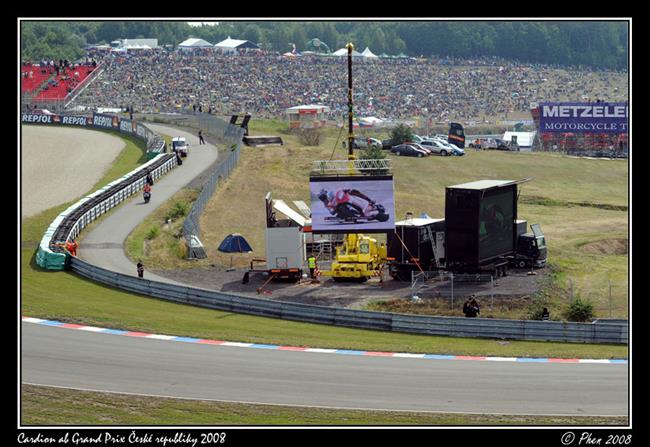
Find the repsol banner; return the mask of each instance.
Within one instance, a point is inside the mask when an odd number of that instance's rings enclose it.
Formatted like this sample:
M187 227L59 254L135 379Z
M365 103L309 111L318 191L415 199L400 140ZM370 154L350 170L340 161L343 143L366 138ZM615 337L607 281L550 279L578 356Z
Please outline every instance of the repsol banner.
M61 116L59 121L58 122L63 125L64 125L87 126L88 124L89 119L87 117L83 116Z
M21 121L24 123L41 123L50 124L55 123L54 118L55 115L35 114L27 113L23 113Z
M540 123L540 133L555 132L564 133L568 132L585 133L628 133L628 105L624 103L579 103L540 103L539 119Z
M120 120L118 116L109 115L94 113L92 119L92 125L96 127L104 128L109 129L119 130L119 124Z
M119 127L121 132L126 133L132 134L136 133L136 130L137 126L135 122L131 120L123 118L121 119L120 120Z
M55 124L82 126L88 126L88 118L83 116L64 116L52 114L53 115L37 114L23 113L21 122L26 123Z

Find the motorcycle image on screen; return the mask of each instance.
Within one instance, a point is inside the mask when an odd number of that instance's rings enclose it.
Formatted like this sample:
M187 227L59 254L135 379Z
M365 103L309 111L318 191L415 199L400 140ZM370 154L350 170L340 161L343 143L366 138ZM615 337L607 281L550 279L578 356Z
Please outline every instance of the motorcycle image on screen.
M342 189L335 191L328 191L322 188L318 197L333 216L325 218L326 221L342 223L352 223L376 221L383 222L389 220L389 214L387 214L384 206L376 202L361 192L355 189Z

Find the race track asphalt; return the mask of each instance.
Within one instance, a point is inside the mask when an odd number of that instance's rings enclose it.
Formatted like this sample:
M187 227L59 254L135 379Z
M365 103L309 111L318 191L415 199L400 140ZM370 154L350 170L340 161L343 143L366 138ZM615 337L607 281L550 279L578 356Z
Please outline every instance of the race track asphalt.
M543 415L585 415L622 416L628 413L628 364L590 364L518 363L353 356L257 349L196 344L120 336L23 323L22 327L21 382L72 388L196 399L345 408L447 412ZM121 205L84 236L78 252L79 257L93 264L135 277L135 265L124 255L123 244L128 234L150 213L218 159L216 147L209 145L199 145L197 136L152 124L154 130L172 135L185 136L191 144L190 154L183 164L155 182L151 202L144 206L140 194ZM145 271L145 278L166 282L176 282Z
M121 392L182 398L362 409L541 415L583 415L624 416L628 414L628 364L546 363L509 363L476 361L373 357L338 355L314 352L297 352L199 344L89 332L22 322L22 382L26 383L102 391Z

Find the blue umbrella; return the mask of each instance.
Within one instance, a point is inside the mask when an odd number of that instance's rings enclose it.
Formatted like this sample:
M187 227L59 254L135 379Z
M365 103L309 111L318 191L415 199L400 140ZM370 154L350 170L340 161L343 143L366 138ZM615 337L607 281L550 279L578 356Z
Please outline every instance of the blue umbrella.
M224 253L251 253L253 250L249 243L245 239L242 235L237 233L234 233L229 235L223 240L217 250ZM231 257L230 269L232 267L232 255Z

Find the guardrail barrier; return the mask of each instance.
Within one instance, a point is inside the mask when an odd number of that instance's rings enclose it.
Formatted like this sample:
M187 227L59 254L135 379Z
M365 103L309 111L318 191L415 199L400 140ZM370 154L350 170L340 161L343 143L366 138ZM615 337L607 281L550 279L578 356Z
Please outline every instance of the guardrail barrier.
M432 335L566 342L628 344L628 321L581 323L568 322L425 316L368 311L293 303L237 295L210 290L153 281L114 272L92 265L80 259L65 255L61 247L53 244L75 236L90 222L140 189L144 184L144 170L149 169L156 178L175 166L176 160L172 154L159 154L144 165L78 202L59 215L52 223L43 237L37 256L37 264L45 269L60 270L67 264L73 272L98 282L131 292L185 304L232 312L297 321L366 329ZM148 134L140 123L130 123L132 131L141 137ZM98 118L99 122L114 127L114 121ZM158 140L151 134L146 140L153 145ZM198 233L199 228L189 228Z

